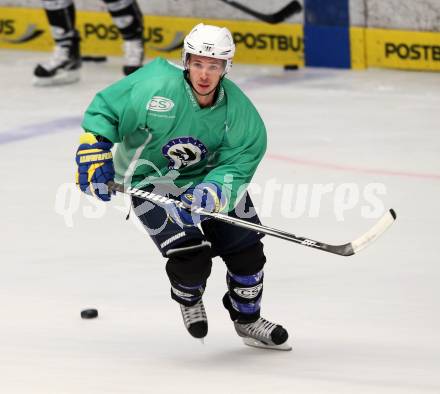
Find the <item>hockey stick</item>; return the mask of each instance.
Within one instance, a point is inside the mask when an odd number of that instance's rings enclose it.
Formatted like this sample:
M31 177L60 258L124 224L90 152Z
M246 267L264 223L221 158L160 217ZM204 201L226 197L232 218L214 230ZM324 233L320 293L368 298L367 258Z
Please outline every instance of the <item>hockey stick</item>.
M292 1L276 13L270 14L264 14L256 11L235 1L227 0L220 0L223 2L250 15L267 23L272 24L276 24L282 22L289 17L302 11L302 7L300 3L296 0Z
M203 215L240 227L263 234L269 235L323 251L344 256L350 256L360 251L370 244L388 229L394 222L396 218L396 212L391 208L370 230L352 242L340 245L332 245L302 237L277 229L266 226L248 222L239 218L231 217L221 213L214 213L206 211L202 208L194 208L191 211L197 214ZM124 188L120 183L109 182L108 187L110 191L115 191L139 197L159 205L173 205L184 209L188 209L181 201L173 199L150 192L131 187Z

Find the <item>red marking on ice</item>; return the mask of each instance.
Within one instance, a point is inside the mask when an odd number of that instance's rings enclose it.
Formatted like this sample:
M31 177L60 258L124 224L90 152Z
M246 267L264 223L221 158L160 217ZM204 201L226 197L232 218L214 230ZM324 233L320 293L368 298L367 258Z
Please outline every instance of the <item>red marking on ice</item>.
M275 154L269 154L265 157L272 160L287 162L294 164L307 166L340 171L348 171L362 173L390 176L410 177L415 178L436 180L440 180L440 174L434 174L418 173L403 171L398 171L382 169L378 169L358 167L336 164L317 161L303 159L299 159L281 155Z

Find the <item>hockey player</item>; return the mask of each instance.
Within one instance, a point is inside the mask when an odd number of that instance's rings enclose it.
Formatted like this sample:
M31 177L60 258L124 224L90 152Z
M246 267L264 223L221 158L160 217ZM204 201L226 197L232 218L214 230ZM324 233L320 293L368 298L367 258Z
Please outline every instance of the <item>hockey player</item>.
M252 103L234 83L224 77L230 70L235 49L231 34L227 28L199 24L185 37L183 53L183 70L160 58L153 61L137 72L115 83L97 94L85 113L83 127L86 131L81 137L76 159L78 165L77 182L82 191L108 202L112 196L105 184L115 178L120 182L181 200L187 207L198 206L212 212L222 211L237 217L245 215L248 221L260 223L249 196L245 191L245 185L249 183L266 150L266 132L264 124ZM170 209L155 205L133 196L132 201L135 212L162 254L167 260L166 269L171 285L171 297L179 303L185 326L194 338L204 338L208 331L207 317L202 299L211 270L212 258L220 255L227 267L227 291L222 300L238 333L247 345L284 350L292 349L287 343L288 333L283 327L259 316L263 287L263 267L266 261L261 240L262 235L177 208ZM112 144L118 144L113 167Z
M51 59L46 63L38 64L34 70L34 85L41 86L72 83L78 81L80 77L79 71L81 67L80 40L79 34L75 27L76 12L73 0L42 0L42 4L45 10L55 44L54 50ZM135 71L142 66L144 56L143 35L143 17L136 0L103 0L106 4L108 10L124 41L124 60L123 73L127 75Z

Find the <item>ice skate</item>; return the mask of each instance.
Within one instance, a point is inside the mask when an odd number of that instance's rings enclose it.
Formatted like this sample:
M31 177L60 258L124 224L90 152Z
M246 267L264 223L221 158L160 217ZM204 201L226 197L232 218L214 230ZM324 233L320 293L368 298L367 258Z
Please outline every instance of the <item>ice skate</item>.
M195 305L189 307L181 304L180 305L181 310L184 323L189 333L195 338L201 339L203 343L203 338L207 335L208 329L208 325L206 312L201 298Z
M249 346L267 349L289 351L293 349L287 342L288 336L288 332L281 326L271 322L261 317L256 322L243 324L234 322L235 329L238 335L242 338L244 343Z
M124 61L123 72L126 76L136 71L143 66L144 52L143 39L136 39L134 40L125 40L123 45L124 57Z
M70 45L59 45L55 46L51 59L47 63L39 64L37 66L34 70L34 77L33 84L36 86L47 86L68 84L76 82L80 79L79 70L81 66L81 59L79 53L79 42L75 42Z

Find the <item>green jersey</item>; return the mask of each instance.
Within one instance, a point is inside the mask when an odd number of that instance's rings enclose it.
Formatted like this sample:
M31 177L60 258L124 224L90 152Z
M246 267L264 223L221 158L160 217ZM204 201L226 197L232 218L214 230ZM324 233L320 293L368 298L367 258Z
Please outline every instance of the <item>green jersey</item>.
M266 148L266 132L264 124L254 106L241 90L230 80L222 78L215 103L209 107L200 107L188 82L184 77L182 69L159 57L135 73L111 85L96 95L85 114L82 126L87 131L104 137L117 145L114 160L117 181L139 187L149 184L172 183L183 192L188 187L201 182L212 182L221 186L228 198L227 210L233 209L253 176Z

